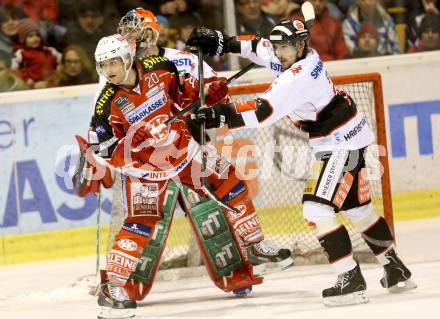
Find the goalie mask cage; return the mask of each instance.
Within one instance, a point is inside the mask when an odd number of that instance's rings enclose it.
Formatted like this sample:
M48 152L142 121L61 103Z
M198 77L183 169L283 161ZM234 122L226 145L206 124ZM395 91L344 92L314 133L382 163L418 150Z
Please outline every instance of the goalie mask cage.
M216 136L216 149L235 164L236 169L245 179L258 214L266 239L276 242L279 246L291 249L294 254L296 264L326 262L326 258L313 231L303 218L301 201L305 182L311 175L314 159L308 143L307 134L295 128L289 119L285 118L267 128L224 131L218 130ZM368 147L366 158L372 201L375 211L384 217L393 232L393 222L386 137L386 129L381 81L380 75L376 73L331 77L335 87L348 93L355 101L359 111L363 112L370 127L376 135L376 143ZM195 266L202 263L188 222L181 212L175 215L161 265L162 269L176 267ZM337 213L338 218L347 228L351 236L355 258L365 261L375 261L360 235L342 213ZM230 86L230 92L234 100L253 99L269 88L269 83ZM110 243L121 225L120 210L118 203L122 195L116 186L114 203L115 207L110 228Z

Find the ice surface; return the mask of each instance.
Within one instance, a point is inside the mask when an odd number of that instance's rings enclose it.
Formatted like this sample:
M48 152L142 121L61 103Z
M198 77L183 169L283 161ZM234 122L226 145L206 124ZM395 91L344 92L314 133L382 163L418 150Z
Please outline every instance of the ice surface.
M390 294L380 286L379 280L382 275L382 269L378 265L366 264L361 265L367 284L370 303L356 306L333 308L326 308L321 301L321 290L334 284L335 276L328 265L294 267L282 272L276 272L266 275L264 283L255 287L251 295L246 298L237 298L223 292L214 286L207 277L162 281L156 283L151 292L138 308L136 318L310 318L341 319L343 318L390 319L437 317L440 310L440 236L440 218L401 222L396 225L398 250L400 256L409 266L418 285L418 289L401 294ZM96 318L97 308L96 299L88 294L89 287L86 281L77 282L77 278L94 272L94 257L87 257L56 261L0 267L0 318L4 319L43 318L47 319Z

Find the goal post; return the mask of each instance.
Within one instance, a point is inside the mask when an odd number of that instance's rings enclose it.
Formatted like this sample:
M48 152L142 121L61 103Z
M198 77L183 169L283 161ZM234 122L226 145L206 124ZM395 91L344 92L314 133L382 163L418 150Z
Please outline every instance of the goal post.
M275 241L278 245L292 250L297 263L318 263L327 261L316 237L302 216L302 197L304 186L312 171L313 156L309 146L307 134L295 128L289 119L285 118L266 128L233 130L219 129L213 142L219 153L231 160L239 174L244 176L263 229L266 239ZM358 110L363 112L376 137L376 144L367 148L366 161L369 172L373 206L376 212L384 217L394 233L386 133L386 125L383 100L381 77L378 73L361 74L331 77L336 88L347 92L357 104ZM182 211L175 214L160 268L186 267L197 265L193 257L193 253L198 254L194 246L195 242L189 224ZM269 88L270 83L232 85L229 90L233 100L254 99ZM374 261L374 258L360 235L342 214L337 214L340 221L346 225L352 240L354 254L364 260ZM123 195L115 188L113 204L116 208ZM111 231L109 239L111 241L115 234ZM111 215L120 213L120 207ZM120 227L111 226L113 232Z

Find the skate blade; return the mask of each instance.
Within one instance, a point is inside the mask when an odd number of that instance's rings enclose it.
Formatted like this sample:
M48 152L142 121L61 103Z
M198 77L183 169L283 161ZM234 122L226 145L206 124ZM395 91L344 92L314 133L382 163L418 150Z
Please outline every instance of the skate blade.
M393 286L386 289L391 293L399 293L417 288L417 284L411 280L409 278L408 280L400 282Z
M97 318L100 319L122 319L135 318L135 309L117 309L101 306L100 305Z
M264 263L259 265L253 266L252 265L253 270L253 274L256 276L260 276L260 277L264 275L266 272L266 266Z
M294 262L293 258L291 257L289 257L277 263L281 268L283 270L288 268L292 266L293 266Z
M323 302L325 306L330 307L334 307L352 305L367 303L369 302L369 300L366 295L366 291L358 291L360 292L356 292L349 294L339 296L329 297L323 298Z

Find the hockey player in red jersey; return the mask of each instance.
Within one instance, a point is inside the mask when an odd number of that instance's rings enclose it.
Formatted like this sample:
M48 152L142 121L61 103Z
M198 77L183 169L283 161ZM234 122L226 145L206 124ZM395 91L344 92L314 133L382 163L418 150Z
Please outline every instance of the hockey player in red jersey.
M173 49L160 47L156 44L160 29L155 16L152 12L141 8L137 8L127 12L120 22L118 28L119 34L131 44L135 43L136 58L145 58L153 55L165 57L174 63L181 79L187 83L191 82L193 87L198 87L198 58L194 54ZM265 240L257 215L249 223L245 217L239 218L229 212L227 216L237 229L243 229L239 233L245 243L250 262L254 267L258 266L259 273L264 270L265 262L275 262L284 268L292 264L293 260L289 250L277 246L274 242ZM99 150L98 154L104 158L108 158L118 141L108 121L109 111L104 106L102 110L104 116L99 116L95 114L91 122L91 128L89 132L89 140L91 145ZM223 78L217 77L217 73L208 65L204 63L204 73L205 81L209 86L208 103L214 98L227 100L228 90ZM106 85L107 79L100 75L100 89ZM97 97L97 103L102 105L106 95ZM174 104L175 110L181 110L184 105ZM191 101L190 97L187 102Z
M230 129L239 128L256 128L268 126L286 116L292 120L293 124L302 130L309 133L310 143L316 157L316 167L319 174L310 179L306 184L303 197L303 216L314 228L322 247L328 255L328 259L338 276L335 286L322 291L324 304L328 306L363 303L368 301L366 294L366 284L359 266L353 258L351 241L347 230L337 219L335 213L342 211L353 222L384 269L384 276L379 282L392 293L417 287L410 279L411 273L397 256L394 246L393 236L385 220L373 211L369 190L369 183L365 174L365 150L374 140L374 134L370 129L363 114L357 109L354 101L345 93L335 89L317 52L308 46L309 30L304 20L291 20L282 22L273 29L268 40L256 37L228 37L220 31L203 28L194 29L187 43L188 46L202 47L203 52L211 55L229 53L239 54L271 70L277 77L268 90L254 100L242 101L226 104L216 104L212 108L200 109L192 116L195 123L205 123L207 128L217 128L227 124ZM357 163L347 170L348 163Z
M227 292L246 293L254 285L261 283L262 278L254 276L246 252L246 246L262 241L262 235L252 202L248 197L245 184L236 176L234 167L211 149L209 153L208 170L208 181L217 197L227 204L240 209L239 217L228 211L222 212L216 204L206 198L200 186L201 167L200 162L200 148L197 140L200 135L197 126L189 127L184 119L177 120L161 131L155 131L157 127L178 111L176 105L183 104L185 99L193 100L197 94L193 81L180 82L177 70L174 64L164 57L156 56L134 61L128 42L117 34L100 40L95 53L98 71L108 79L108 83L102 89L95 106L94 123L99 142L108 141L103 125L110 124L117 143L108 153L110 164L121 169L123 178L125 221L109 254L104 281L100 286L98 303L102 308L102 318L120 309L122 318L132 314L124 311L136 308L136 301L145 298L151 288L165 244L177 200L188 215L211 278L217 286ZM254 220L248 228L239 225ZM219 100L211 97L207 99L214 103ZM290 255L289 250L280 252Z

